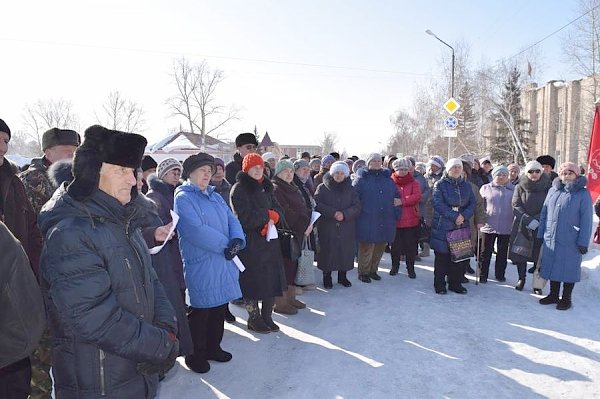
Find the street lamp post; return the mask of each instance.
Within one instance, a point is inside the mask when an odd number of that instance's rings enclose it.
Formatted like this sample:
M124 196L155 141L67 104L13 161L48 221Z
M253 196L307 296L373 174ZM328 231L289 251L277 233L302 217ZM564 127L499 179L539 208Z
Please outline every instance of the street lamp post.
M454 48L434 34L431 30L427 29L425 32L429 35L433 36L435 38L442 43L451 49L452 53L451 72L451 97L454 98L454 87L455 65L455 52ZM446 159L450 159L451 155L451 137L448 137L448 158Z

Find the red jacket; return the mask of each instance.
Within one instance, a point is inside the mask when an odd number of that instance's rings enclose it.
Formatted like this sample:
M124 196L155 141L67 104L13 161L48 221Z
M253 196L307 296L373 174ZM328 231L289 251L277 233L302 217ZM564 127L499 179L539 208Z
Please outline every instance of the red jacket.
M396 228L405 228L418 226L420 223L420 216L418 207L421 197L421 193L419 184L410 173L403 177L400 177L397 173L393 173L391 177L400 195L402 201L401 212L401 218L396 223Z

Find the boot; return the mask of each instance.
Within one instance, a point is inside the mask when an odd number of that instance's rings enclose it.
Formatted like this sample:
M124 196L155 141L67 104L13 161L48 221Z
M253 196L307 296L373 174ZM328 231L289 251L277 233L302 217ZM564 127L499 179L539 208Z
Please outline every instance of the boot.
M522 291L524 287L526 280L526 264L519 263L517 264L516 264L518 272L519 278L519 279L515 287L516 290Z
M423 242L422 245L422 249L418 256L422 258L425 257L429 257L430 255L430 248L429 243L425 242Z
M391 269L389 273L390 276L394 276L398 274L399 270L399 265L392 265Z
M352 286L351 282L347 279L346 272L347 271L338 271L338 280L337 278L338 284L344 285L342 286L346 287L350 287Z
M258 300L245 300L245 307L249 315L247 323L248 330L254 331L259 333L266 334L270 332L270 330L263 320L258 307Z
M324 288L329 289L333 288L331 272L323 272L323 282Z
M530 268L528 269L528 273L533 274L535 272L535 268L536 268L535 264Z
M231 324L236 322L236 318L235 317L230 311L228 307L229 306L226 306L225 311L225 318L224 318L226 322Z
M359 274L358 279L363 282L366 283L371 283L371 277L370 279L369 275L363 274Z
M554 304L558 303L559 302L559 298L560 282L552 281L550 283L550 291L549 295L539 300L539 303L543 305Z
M275 304L274 311L281 314L292 315L297 314L298 310L289 303L288 299L288 295L287 291L283 293L283 296L277 297L275 299Z
M203 374L208 372L210 369L210 365L206 359L200 359L193 356L195 355L186 355L185 358L185 362L189 369L197 373Z
M271 298L267 300L263 300L261 310L261 316L263 320L271 332L276 332L280 330L279 326L272 321L272 314L274 302L274 299Z
M294 288L296 287L292 286L288 286L288 290L286 291L288 303L292 306L297 309L302 309L306 308L306 304L296 299L296 293Z
M415 268L414 270L414 265L407 265L407 269L408 275L410 279L415 279L416 277Z
M558 303L556 308L559 310L568 310L571 306L572 305L571 301L571 297L572 291L574 287L574 283L563 283L563 292L562 297Z

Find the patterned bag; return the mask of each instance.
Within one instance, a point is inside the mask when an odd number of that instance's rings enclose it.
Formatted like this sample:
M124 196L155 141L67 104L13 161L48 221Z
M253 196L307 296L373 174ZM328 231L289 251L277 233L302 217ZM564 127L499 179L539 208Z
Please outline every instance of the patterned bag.
M298 264L297 271L295 279L295 284L300 286L304 286L308 285L315 284L314 267L313 265L314 261L314 252L310 248L310 240L305 236L304 236L301 253L298 259Z
M449 245L451 260L456 263L466 260L474 256L474 250L471 239L470 227L467 226L448 231L446 238Z
M540 290L544 288L547 282L547 280L541 277L540 274L541 265L542 259L542 249L540 249L540 251L537 262L537 266L533 274L533 282L532 284L534 289L540 289Z

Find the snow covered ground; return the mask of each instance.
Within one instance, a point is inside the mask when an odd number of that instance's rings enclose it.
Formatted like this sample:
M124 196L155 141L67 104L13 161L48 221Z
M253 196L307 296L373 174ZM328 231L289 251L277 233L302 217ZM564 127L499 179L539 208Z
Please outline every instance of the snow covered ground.
M210 372L202 375L187 371L182 358L161 386L159 398L400 398L600 398L600 247L595 245L584 259L581 283L576 284L573 294L573 307L567 311L557 311L553 305L543 306L537 302L540 297L532 294L530 273L525 291L519 292L513 288L517 278L516 267L509 263L505 284L490 280L487 285L476 286L471 276L467 295L436 295L433 289L433 256L424 259L417 266L417 280L410 280L402 266L399 275L392 277L387 274L391 265L389 254L385 254L379 270L383 280L369 284L358 282L355 270L349 273L353 287L345 288L336 284L332 290L318 289L297 297L307 303L308 308L293 316L274 315L274 319L281 327L281 332L263 335L247 331L245 327L246 313L242 308L230 306L238 321L233 325L227 325L222 347L233 354L233 361L223 364L212 363ZM317 281L321 284L320 274L317 270Z

